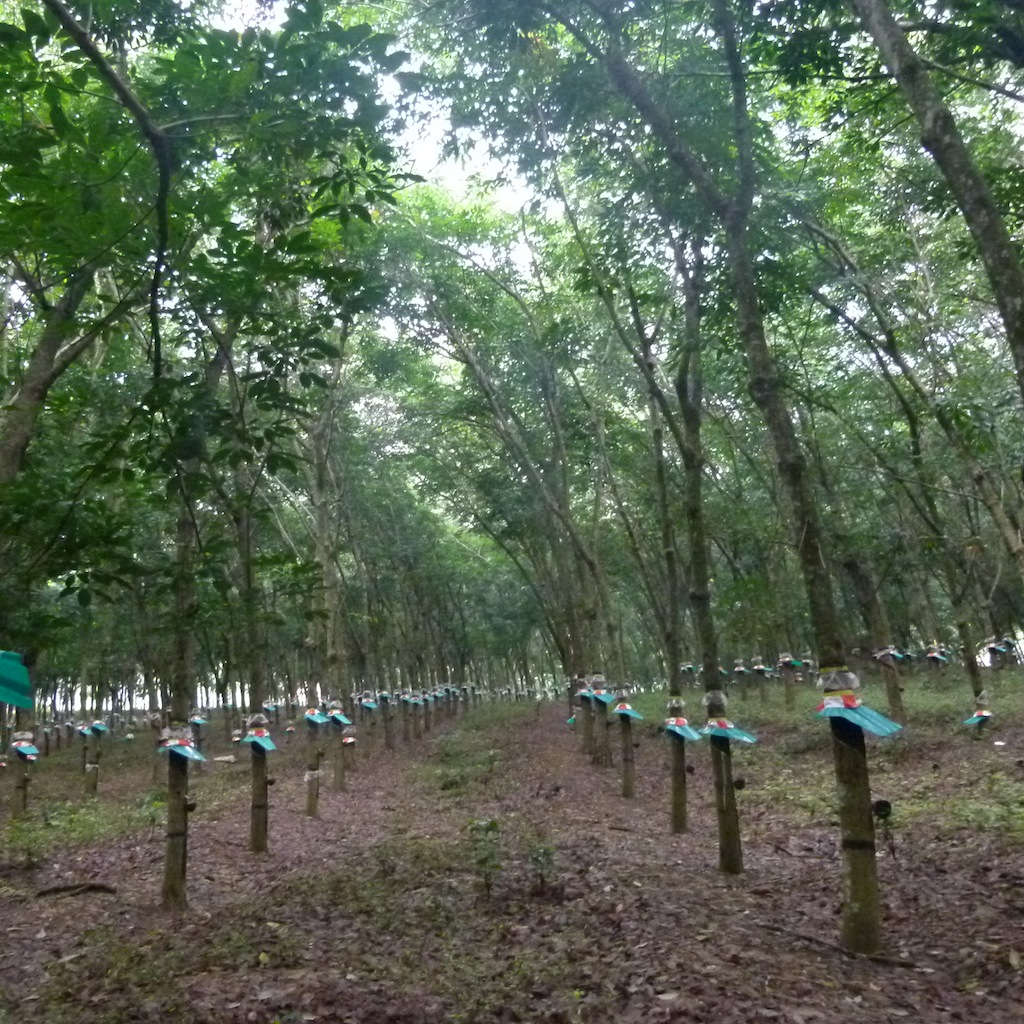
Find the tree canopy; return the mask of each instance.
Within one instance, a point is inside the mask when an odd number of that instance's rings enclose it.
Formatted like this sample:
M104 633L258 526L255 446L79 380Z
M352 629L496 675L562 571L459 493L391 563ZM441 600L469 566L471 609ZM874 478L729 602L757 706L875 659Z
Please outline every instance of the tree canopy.
M339 696L368 687L411 688L447 682L534 689L600 670L616 684L678 683L681 664L807 651L833 664L857 650L943 642L971 657L982 640L1024 626L1022 174L1019 141L1024 33L1018 4L812 0L451 1L373 5L302 0L279 7L41 0L0 11L0 647L23 651L53 712L102 700L257 703L269 694ZM462 171L465 187L446 188L415 162L413 139L426 133Z

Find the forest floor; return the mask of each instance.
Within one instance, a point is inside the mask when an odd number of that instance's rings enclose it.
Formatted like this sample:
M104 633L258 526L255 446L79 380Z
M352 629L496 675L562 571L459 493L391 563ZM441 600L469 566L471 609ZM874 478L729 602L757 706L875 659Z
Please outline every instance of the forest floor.
M821 722L766 721L757 746L736 751L746 871L735 878L719 873L706 743L690 747L690 830L676 837L668 829L668 751L649 718L636 731L637 798L621 798L618 768L598 769L582 756L562 706L487 705L393 752L362 753L345 793L322 788L319 819L304 816L303 749L298 740L272 755L270 854L249 854L248 756L194 773L187 914L177 918L159 911L163 850L160 800L144 744L115 741L105 761L98 802L69 801L77 754L65 748L38 766L32 822L5 826L0 858L0 1022L115 1024L186 1021L196 1024L505 1022L682 1022L814 1024L951 1021L1020 1024L1024 1014L1024 730L998 725L978 742L957 727L914 726L903 740L870 744L874 795L893 802L892 834L879 836L885 948L876 958L846 956L838 946L841 876L827 730ZM108 833L88 831L98 821L119 823Z

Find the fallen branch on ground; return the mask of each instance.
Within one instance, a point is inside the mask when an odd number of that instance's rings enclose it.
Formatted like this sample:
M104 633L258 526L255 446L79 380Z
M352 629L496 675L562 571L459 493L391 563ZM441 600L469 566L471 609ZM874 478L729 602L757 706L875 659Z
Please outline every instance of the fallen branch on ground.
M758 925L768 930L819 946L823 946L839 952L852 959L861 959L885 965L913 969L917 969L919 965L913 961L894 958L879 954L864 954L852 953L840 945L829 941L819 936L788 929L762 921Z
M91 892L99 892L111 894L117 894L116 887L100 882L84 882L82 883L71 883L49 886L39 890L35 893L35 897L39 898L47 896L64 894L69 895L79 895Z

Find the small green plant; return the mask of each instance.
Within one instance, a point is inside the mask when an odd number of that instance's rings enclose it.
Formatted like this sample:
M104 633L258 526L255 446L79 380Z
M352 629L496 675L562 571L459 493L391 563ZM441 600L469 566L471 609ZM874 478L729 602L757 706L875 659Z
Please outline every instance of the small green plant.
M165 822L166 806L166 788L160 787L147 792L140 802L139 807L144 817L151 829L160 826Z
M544 896L548 894L551 888L551 883L555 870L555 845L543 838L539 838L527 849L527 861L530 869L532 885L531 891L534 896Z
M497 873L502 870L500 854L500 838L501 826L499 820L481 818L470 821L467 827L470 837L474 867L479 877L486 897L490 898Z

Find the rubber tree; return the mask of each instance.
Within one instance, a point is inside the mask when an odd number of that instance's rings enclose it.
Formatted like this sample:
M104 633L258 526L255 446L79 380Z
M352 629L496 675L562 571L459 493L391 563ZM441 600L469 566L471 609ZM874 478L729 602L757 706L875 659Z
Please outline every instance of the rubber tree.
M442 398L449 411L445 422L460 421L461 440L477 453L477 466L471 480L464 476L465 448L449 456L460 465L451 475L474 514L474 520L511 558L546 611L546 624L568 678L599 672L606 660L620 672L620 644L613 614L608 578L599 556L601 517L608 495L598 462L580 453L590 443L578 426L578 397L565 354L553 345L551 330L519 280L473 253L471 247L501 244L482 230L478 238L444 237L444 221L438 217L417 235L398 235L393 242L409 299L402 317L409 333L459 366L459 380ZM601 407L590 406L594 432L602 430ZM441 439L438 455L448 459L451 429Z
M988 180L980 168L957 123L956 118L932 79L927 64L910 43L906 32L896 19L886 0L849 0L849 4L873 39L920 129L922 144L931 155L954 196L984 269L1004 326L1006 341L1015 366L1018 388L1024 402L1024 273L1018 244L1014 242Z
M703 497L704 477L706 463L702 438L703 394L701 310L704 271L700 239L682 239L672 236L672 245L681 284L683 311L681 329L682 343L675 385L681 411L684 433L682 453L685 484L685 516L689 545L690 606L699 649L704 686L704 702L709 719L725 718L726 701L719 677L719 660L711 597L712 579L709 538ZM719 868L726 873L737 874L743 871L742 845L732 768L730 739L720 736L710 736L719 845Z
M829 552L823 542L816 497L785 398L784 380L768 343L758 285L751 222L760 183L739 14L729 0L716 0L711 6L711 24L721 56L719 69L728 84L722 115L728 125L728 150L734 155L728 165L718 165L701 151L701 129L677 107L672 90L659 80L660 69L644 66L644 56L655 51L662 60L666 51L660 43L645 53L642 16L606 3L553 5L542 0L521 3L489 23L491 47L514 46L514 38L534 38L554 24L563 35L556 43L563 51L571 46L574 60L602 70L613 93L627 102L633 117L645 126L675 178L673 185L696 193L720 230L719 243L728 272L737 334L745 354L751 395L765 421L774 451L779 476L789 501L793 541L802 575L813 633L826 680L845 679L844 642L832 590ZM863 735L860 728L838 719L832 721L833 756L839 795L845 879L843 934L847 948L861 952L877 950L881 940L873 821ZM471 3L474 16L486 22L486 13Z

